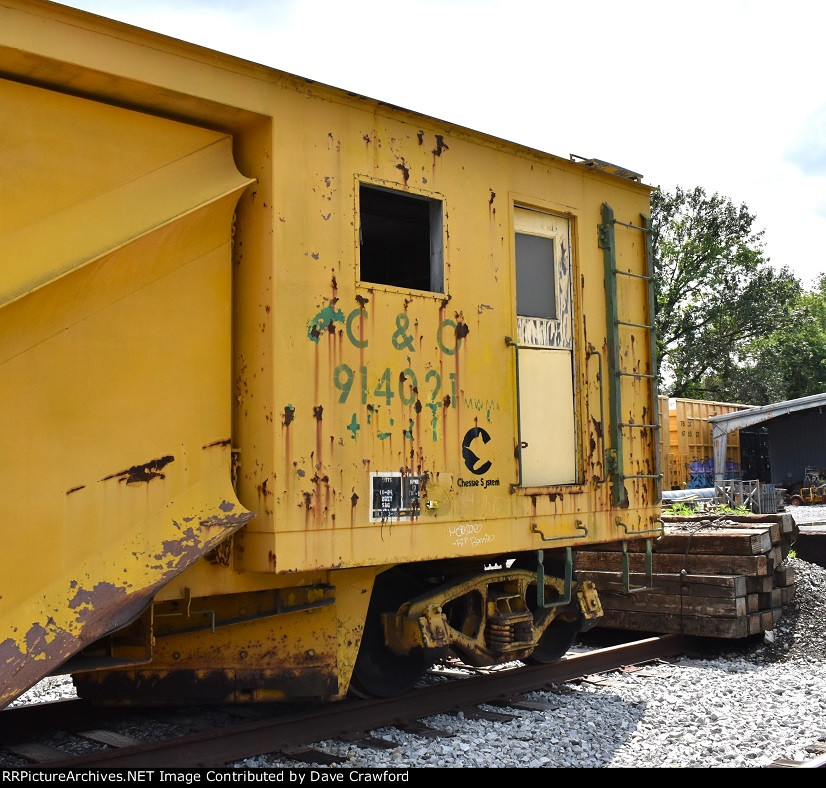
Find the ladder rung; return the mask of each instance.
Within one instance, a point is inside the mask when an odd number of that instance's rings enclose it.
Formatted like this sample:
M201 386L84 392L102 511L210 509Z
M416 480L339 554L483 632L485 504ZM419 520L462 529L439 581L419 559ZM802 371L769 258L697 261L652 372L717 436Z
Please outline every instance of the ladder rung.
M619 320L617 320L617 324L626 326L637 327L649 330L653 330L654 326L647 324L642 324L630 322Z
M649 232L650 228L645 227L628 223L625 223L615 219L611 222L615 225L623 226L631 229L635 229L640 230L644 232Z
M622 479L628 479L641 478L639 479L648 478L657 479L662 478L663 474L646 474L624 475L623 473Z
M652 379L656 377L656 376L652 374L636 373L631 373L619 370L618 375L622 376L626 376L638 378L645 378Z
M628 423L620 422L619 426L623 427L636 428L641 428L660 429L660 425L656 424L636 423Z
M618 269L614 269L614 273L620 275L643 279L644 280L649 281L653 278L651 276L624 271Z

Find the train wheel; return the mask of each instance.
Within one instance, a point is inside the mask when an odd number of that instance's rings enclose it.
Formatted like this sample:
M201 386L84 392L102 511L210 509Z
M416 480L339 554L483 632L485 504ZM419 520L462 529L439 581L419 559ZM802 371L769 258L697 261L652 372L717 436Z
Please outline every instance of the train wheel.
M790 498L789 504L790 502L790 505L799 506L803 504L803 500L799 495L795 495Z
M580 620L568 621L557 617L547 628L536 647L528 659L528 662L544 664L555 662L563 657L572 646L581 630L581 624Z
M402 570L394 569L377 576L366 616L364 631L350 684L350 691L360 697L392 697L411 690L433 663L433 655L420 652L405 656L396 655L385 646L381 617L382 613L394 611L404 602L422 593L426 586Z
M573 645L582 629L582 622L579 616L571 622L560 617L553 620L544 633L531 655L525 661L529 663L545 664L554 662L562 658ZM545 574L564 578L565 568L565 560L557 556L548 556L545 561ZM536 570L536 561L532 557L520 556L514 563L515 568ZM528 605L535 613L534 597L533 593L528 594Z

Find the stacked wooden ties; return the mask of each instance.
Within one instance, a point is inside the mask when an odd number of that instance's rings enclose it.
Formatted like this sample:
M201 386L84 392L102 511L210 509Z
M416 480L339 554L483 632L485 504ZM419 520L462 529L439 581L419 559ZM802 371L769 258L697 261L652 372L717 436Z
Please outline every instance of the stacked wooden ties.
M798 528L790 514L742 515L663 516L664 535L652 542L653 562L652 587L646 588L645 540L628 541L630 592L626 590L622 570L622 543L599 545L576 551L576 578L595 582L604 611L600 627L657 633L678 633L701 637L742 638L772 630L782 617L784 607L791 602L795 589L794 569L784 562L798 534Z

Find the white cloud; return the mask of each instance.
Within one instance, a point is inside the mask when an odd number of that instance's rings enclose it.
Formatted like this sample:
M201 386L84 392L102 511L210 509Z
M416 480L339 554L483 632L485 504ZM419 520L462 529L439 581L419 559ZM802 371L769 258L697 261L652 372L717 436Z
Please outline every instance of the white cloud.
M821 176L826 175L826 103L806 119L792 143L787 153L788 160L794 163L804 174Z
M352 0L269 0L77 0L71 5L401 106L566 157L570 153L601 158L642 173L651 185L702 187L748 205L766 231L767 252L776 265L787 265L808 285L826 266L814 243L824 229L826 150L823 143L826 90L821 74L822 5L792 0L781 7L765 0L696 0L691 4L636 0L622 4L605 0L577 3L554 0Z

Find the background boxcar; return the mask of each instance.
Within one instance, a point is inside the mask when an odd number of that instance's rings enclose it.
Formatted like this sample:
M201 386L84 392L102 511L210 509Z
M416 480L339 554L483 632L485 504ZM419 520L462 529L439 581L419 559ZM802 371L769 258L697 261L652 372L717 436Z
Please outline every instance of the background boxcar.
M714 487L715 471L711 425L707 418L711 416L731 413L754 407L750 405L684 398L660 397L663 448L664 489L693 489ZM742 463L739 431L734 430L729 436L724 473L724 479L742 479Z

